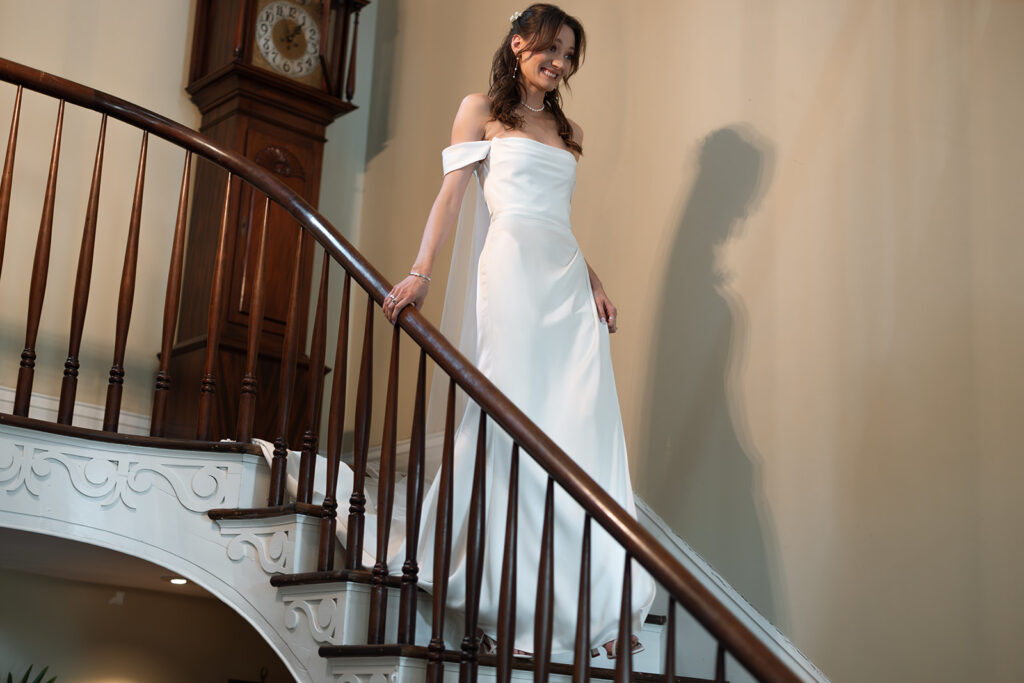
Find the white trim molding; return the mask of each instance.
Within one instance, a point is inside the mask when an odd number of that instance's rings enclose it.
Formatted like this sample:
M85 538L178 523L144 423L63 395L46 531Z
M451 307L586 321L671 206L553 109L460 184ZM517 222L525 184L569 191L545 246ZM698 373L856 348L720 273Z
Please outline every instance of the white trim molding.
M75 405L72 420L74 426L98 430L103 429L103 417L105 410L103 406L78 401ZM56 423L60 398L43 394L33 393L30 398L29 417ZM117 431L122 434L139 435L149 435L151 420L150 416L121 410ZM16 389L0 385L0 413L12 414Z

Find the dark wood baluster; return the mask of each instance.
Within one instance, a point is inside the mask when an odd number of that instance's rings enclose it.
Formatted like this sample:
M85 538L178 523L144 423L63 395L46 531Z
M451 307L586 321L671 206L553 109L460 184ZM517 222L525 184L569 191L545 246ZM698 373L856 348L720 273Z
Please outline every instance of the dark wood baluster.
M668 605L668 612L665 660L664 671L664 677L665 683L675 683L675 666L676 662L675 651L676 645L675 641L676 627L676 606L675 599L670 595Z
M187 217L192 151L186 151L184 166L179 198L165 298L159 367L156 377L151 428L151 436L163 436L165 427L166 413L166 403L171 385L169 370L170 357L180 302L185 232Z
M266 278L265 273L270 201L269 197L264 200L264 208L259 235L259 245L248 319L247 350L245 372L241 381L240 397L236 433L236 440L245 443L251 441L258 389L257 369L260 337L262 333Z
M20 116L22 93L22 86L18 86L12 118L2 175L0 179L0 274L2 274L7 229L13 178L13 173Z
M515 631L517 579L518 490L519 456L519 443L513 443L509 475L508 498L499 605L497 643L498 641L497 666L497 683L508 683L511 678Z
M29 291L29 299L25 346L21 356L13 410L14 415L27 416L31 397L36 356L35 349L49 266L54 208L65 102L60 100L45 192L43 209L38 232Z
M632 592L631 569L632 558L627 551L624 569L621 608L617 641L615 645L615 651L617 656L614 677L615 683L630 683L632 667L632 649L631 645L632 627L632 609L631 602Z
M137 267L142 207L148 146L148 132L143 132L142 142L132 206L118 301L113 360L109 373L103 424L103 431L116 432L118 428L124 380L124 360L134 298Z
M590 638L591 566L591 519L589 514L585 514L584 521L580 568L580 584L578 602L577 631L574 649L574 662L572 679L573 683L588 683L590 676L590 664L591 654Z
M444 678L444 622L450 566L452 534L454 438L455 381L450 378L446 407L446 416L442 452L435 533L433 577L434 584L432 608L432 634L428 648L427 683L442 683Z
M407 470L407 503L406 559L403 565L399 617L398 643L415 644L418 568L417 555L422 509L421 511L424 480L426 390L426 351L421 349L417 375L409 458Z
M323 256L320 283L311 341L308 390L309 420L303 438L298 487L298 501L312 504L314 487L315 468L317 455L324 380L326 344L326 322L330 260L329 254L325 251Z
M552 650L554 593L554 482L549 476L547 486L537 585L534 636L534 681L546 683L550 672L550 655Z
M486 468L486 413L480 409L476 454L470 500L467 541L465 634L462 641L459 679L460 683L476 683L478 668L477 663L479 644L476 633L478 620L479 602L482 581L486 520L485 516Z
M396 450L400 329L396 324L393 329L387 391L385 402L384 428L382 437L380 467L378 486L376 538L377 544L376 561L372 571L372 585L370 598L368 639L371 644L384 642L387 597L388 557L388 547L393 510Z
M362 565L363 534L365 507L365 480L369 433L372 411L372 355L374 302L372 296L368 294L364 327L364 334L357 391L353 443L353 489L350 499L349 515L347 532L346 569L359 569Z
M343 288L329 416L325 498L322 507L322 516L318 563L318 571L331 571L334 566L334 548L337 524L337 480L340 467L347 384L347 362L349 319L350 275L346 272Z
M299 248L295 250L295 259L293 264L291 288L282 349L279 389L278 435L275 439L271 468L271 489L268 498L268 506L276 506L284 504L286 488L288 443L287 439L289 419L293 396L299 343L298 337L299 317L306 311L300 311L299 300L301 284L301 265L304 261L306 252L311 246L311 234L300 228L298 236Z
M79 362L79 355L89 294L94 256L95 241L107 117L104 113L101 121L98 141L78 263L73 301L68 354L65 364L59 401L57 421L61 424L71 425L77 389Z
M362 8L357 7L354 14L353 21L352 37L346 82L346 89L345 94L346 98L350 103L354 96L356 81L356 61L359 23L360 9Z
M725 683L726 679L726 652L724 646L720 641L717 646L716 656L715 677L715 683Z
M197 440L209 440L213 437L211 424L216 390L216 379L215 370L221 332L221 315L223 304L227 264L228 234L228 222L233 174L228 173L226 184L216 258L211 287L204 372L201 382L197 424Z

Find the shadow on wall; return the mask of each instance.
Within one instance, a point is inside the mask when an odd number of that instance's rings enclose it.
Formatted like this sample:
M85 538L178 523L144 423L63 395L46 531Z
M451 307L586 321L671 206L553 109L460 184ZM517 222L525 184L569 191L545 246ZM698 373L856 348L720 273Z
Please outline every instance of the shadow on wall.
M369 108L370 114L367 135L366 165L383 150L391 136L392 131L391 110L391 97L394 84L395 63L397 58L398 10L396 0L379 0L377 10L374 43L374 57L372 78L371 91Z
M745 217L753 211L770 182L772 148L749 127L741 124L715 130L701 142L696 179L681 211L660 294L659 319L653 338L645 469L639 476L639 487L648 503L739 592L769 620L780 624L779 603L772 591L776 552L774 534L762 490L759 456L749 437L737 375L742 367L747 335L747 316L742 301L728 287L728 277L718 262L719 251L742 229Z

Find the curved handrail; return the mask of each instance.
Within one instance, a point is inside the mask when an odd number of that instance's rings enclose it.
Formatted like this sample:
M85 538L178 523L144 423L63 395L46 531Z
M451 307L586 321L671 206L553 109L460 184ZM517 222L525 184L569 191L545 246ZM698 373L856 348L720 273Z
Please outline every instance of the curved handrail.
M763 681L800 681L794 673L645 529L453 346L418 310L408 306L399 317L399 325L434 361L564 489L711 634L750 672ZM153 134L206 159L240 177L288 211L316 240L380 305L391 287L381 274L312 206L268 171L235 152L221 148L201 134L156 113L106 93L0 57L0 79L105 114Z

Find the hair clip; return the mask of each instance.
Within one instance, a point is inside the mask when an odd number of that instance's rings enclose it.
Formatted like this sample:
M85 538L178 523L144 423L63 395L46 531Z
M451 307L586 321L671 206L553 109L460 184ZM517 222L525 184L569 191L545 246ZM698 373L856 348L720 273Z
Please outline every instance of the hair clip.
M522 14L523 13L519 11L515 11L511 16L510 19L510 23L514 23Z

